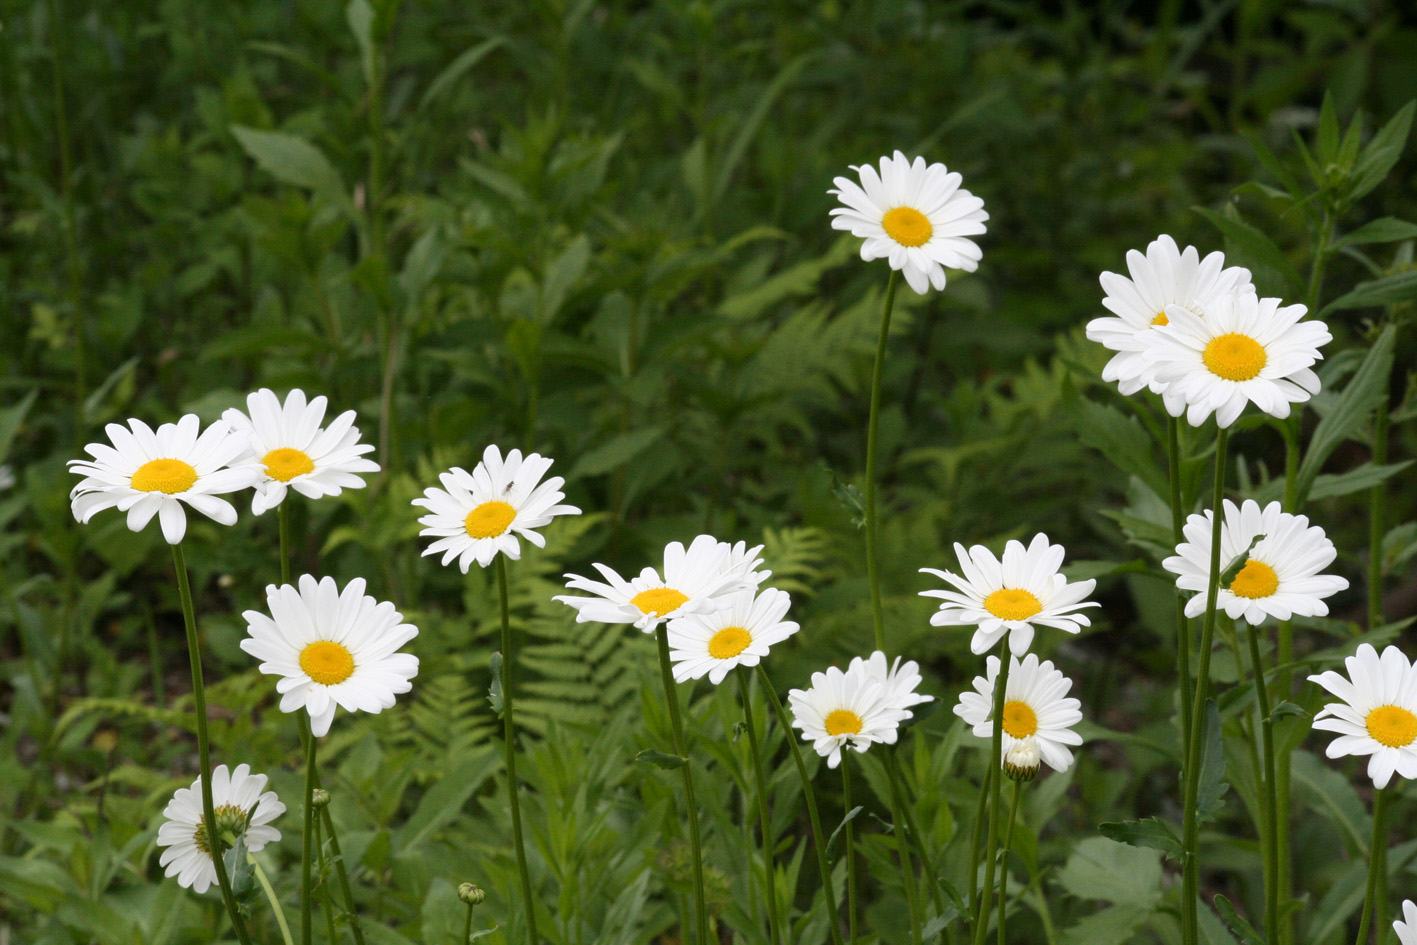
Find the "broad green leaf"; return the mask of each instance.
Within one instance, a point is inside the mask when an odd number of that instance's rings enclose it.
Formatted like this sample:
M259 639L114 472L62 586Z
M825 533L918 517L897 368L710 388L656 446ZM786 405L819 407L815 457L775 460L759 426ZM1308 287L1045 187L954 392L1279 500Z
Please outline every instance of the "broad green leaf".
M304 139L288 133L267 131L236 125L231 130L244 150L263 169L282 182L306 188L319 193L343 196L344 188L343 183L334 167L318 148Z
M1131 846L1102 837L1093 837L1079 841L1058 876L1058 881L1071 895L1083 899L1100 899L1114 904L1136 907L1144 912L1150 910L1161 898L1162 871L1159 855L1155 852Z
M1168 857L1180 858L1184 851L1181 843L1169 826L1155 817L1142 820L1104 823L1099 825L1099 831L1103 836L1115 841L1133 846L1160 850Z
M1266 945L1265 940L1259 935L1248 921L1239 915L1232 903L1224 895L1217 895L1214 900L1216 910L1229 929L1237 935L1242 945Z
M1354 289L1325 306L1320 314L1325 315L1333 311L1362 308L1376 308L1417 299L1417 271L1406 271L1359 284Z
M1193 208L1214 225L1225 237L1227 261L1248 267L1254 275L1256 284L1264 294L1276 293L1283 297L1297 296L1302 292L1303 284L1293 264L1268 235L1240 218L1234 206L1227 204L1224 212L1218 212L1202 207Z
M1350 176L1344 197L1346 203L1351 204L1378 186L1385 178L1400 158L1409 136L1417 103L1416 99L1407 103L1374 137L1362 152Z
M1150 438L1137 420L1106 404L1080 398L1077 404L1078 408L1076 429L1081 440L1098 451L1122 472L1140 478L1158 497L1166 497L1170 492L1164 464L1155 456Z
M572 480L609 473L625 465L661 439L666 431L663 427L652 426L619 435L601 445L582 454L566 477Z
M1063 945L1123 945L1132 941L1135 933L1150 916L1153 910L1128 904L1111 907L1087 916L1075 925L1065 930L1062 939Z
M17 901L25 903L40 912L52 912L59 904L72 897L80 897L81 893L68 873L50 861L32 857L0 856L0 894Z
M1316 477L1308 496L1308 500L1336 497L1368 489L1379 484L1400 473L1413 464L1414 460L1407 460L1399 463L1379 465L1368 462L1342 474L1325 474Z
M644 749L637 754L634 760L638 763L649 765L666 770L673 770L684 766L689 761L685 757L652 749Z
M1386 393L1391 370L1396 329L1388 324L1379 335L1333 408L1318 423L1306 449L1296 479L1297 508L1302 508L1321 468L1339 444L1365 427L1370 416Z
M1383 217L1369 222L1338 239L1332 245L1335 250L1344 246L1392 242L1417 238L1417 224L1391 217Z
M1223 780L1226 768L1218 707L1214 700L1208 700L1205 707L1202 740L1202 758L1197 799L1198 815L1202 823L1212 819L1223 805L1223 797L1229 787Z

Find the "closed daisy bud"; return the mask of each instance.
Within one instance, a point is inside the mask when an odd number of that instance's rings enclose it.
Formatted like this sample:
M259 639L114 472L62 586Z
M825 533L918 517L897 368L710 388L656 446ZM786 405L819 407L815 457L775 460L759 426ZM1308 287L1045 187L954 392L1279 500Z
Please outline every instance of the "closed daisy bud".
M472 883L461 883L458 889L458 896L461 902L468 905L473 906L480 904L485 900L485 892L479 887Z
M1379 655L1370 644L1359 645L1355 655L1346 659L1347 677L1333 670L1307 678L1343 701L1328 705L1314 716L1313 728L1338 734L1325 751L1329 758L1356 755L1369 755L1368 774L1377 789L1386 788L1394 772L1407 779L1417 778L1417 670L1397 647L1389 646Z
M1014 746L1005 752L1003 767L1004 773L1012 780L1025 783L1033 780L1039 771L1040 759L1035 740L1032 736L1027 736L1022 739L1016 740Z

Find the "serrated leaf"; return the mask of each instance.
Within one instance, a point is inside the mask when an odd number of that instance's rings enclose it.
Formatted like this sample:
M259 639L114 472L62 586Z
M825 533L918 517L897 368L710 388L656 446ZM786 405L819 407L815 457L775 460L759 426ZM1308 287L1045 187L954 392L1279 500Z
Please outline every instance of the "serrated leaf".
M1124 945L1131 942L1138 928L1147 920L1153 910L1132 905L1120 905L1105 909L1086 917L1063 933L1063 945Z
M1169 827L1157 818L1153 817L1142 820L1104 823L1099 825L1099 832L1109 839L1132 846L1160 850L1169 858L1180 858L1184 852L1182 844Z
M1083 899L1099 899L1118 905L1128 905L1148 912L1161 899L1162 870L1158 853L1100 837L1091 837L1079 842L1058 875L1059 882L1070 894Z
M1391 371L1396 329L1390 323L1381 332L1338 399L1337 403L1320 421L1316 427L1301 462L1296 481L1297 508L1301 509L1322 466L1338 445L1364 427L1381 399L1387 396L1387 386Z
M844 828L864 810L864 806L858 805L848 812L837 826L832 832L826 844L826 850L828 858L833 857L837 838Z
M1410 101L1389 120L1363 150L1350 176L1344 199L1350 204L1368 193L1382 182L1400 158L1410 133L1417 101Z
M634 759L637 763L651 765L664 770L673 770L684 766L689 760L685 757L652 749L646 749L639 752Z
M1216 895L1214 901L1215 907L1220 916L1230 930L1238 936L1242 945L1266 945L1265 941L1256 931L1247 920L1240 916L1231 902L1224 895Z
M1219 715L1216 703L1213 699L1208 699L1205 708L1203 728L1202 757L1197 805L1199 820L1203 823L1213 818L1223 805L1223 796L1228 790L1228 784L1223 780L1226 768Z

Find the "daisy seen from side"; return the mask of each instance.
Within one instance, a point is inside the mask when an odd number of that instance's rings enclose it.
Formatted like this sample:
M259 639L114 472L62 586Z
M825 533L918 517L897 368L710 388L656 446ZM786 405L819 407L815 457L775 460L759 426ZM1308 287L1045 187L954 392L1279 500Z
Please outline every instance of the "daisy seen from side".
M166 820L159 828L155 845L165 848L159 861L167 877L176 877L179 884L201 894L218 881L212 854L214 832L223 855L237 837L243 839L248 850L254 854L282 836L270 823L287 810L273 791L265 791L267 775L251 774L249 764L240 764L231 772L225 764L216 767L210 776L216 827L215 832L205 829L200 777L188 787L178 789L162 813Z
M1082 744L1082 737L1070 728L1082 720L1079 700L1066 696L1073 683L1049 661L1040 662L1036 654L1030 653L1021 660L1012 655L1009 675L1005 687L1002 717L1002 763L1014 752L1016 761L1025 760L1029 741L1040 759L1056 771L1065 771L1073 762L1072 747ZM1001 664L997 656L989 656L986 662L986 676L973 679L973 691L962 692L953 712L973 729L974 736L992 740L995 687Z
M1327 746L1326 753L1330 759L1350 755L1369 755L1368 774L1377 789L1386 788L1394 772L1407 779L1417 778L1417 670L1396 646L1387 646L1380 656L1371 645L1364 643L1345 662L1348 676L1331 670L1307 678L1342 701L1327 705L1314 716L1313 728L1338 734Z
M826 759L830 769L840 766L842 749L850 748L863 753L874 743L895 743L899 724L911 714L892 705L885 687L867 671L862 663L855 663L844 672L835 666L812 675L810 688L806 690L793 689L789 692L788 699L793 718L792 726L801 730L802 740L811 742L815 751Z
M717 686L735 666L756 666L772 647L798 631L799 624L784 619L791 603L789 594L769 587L758 594L751 589L739 590L724 598L726 606L710 613L688 615L669 620L667 629L674 680L679 683L708 675L710 683Z

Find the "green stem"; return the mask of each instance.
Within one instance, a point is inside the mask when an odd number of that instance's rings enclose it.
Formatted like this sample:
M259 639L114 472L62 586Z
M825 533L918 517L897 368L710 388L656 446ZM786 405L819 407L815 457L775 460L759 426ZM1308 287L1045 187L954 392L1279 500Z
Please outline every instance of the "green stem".
M513 836L521 890L526 913L529 941L534 945L540 945L541 940L537 930L533 892L526 857L519 800L519 789L516 771L516 734L513 710L514 653L510 622L505 555L498 554L494 560L499 594L501 623L503 712L505 763L508 780L508 792L513 828Z
M749 690L747 671L734 674L737 679L753 763L757 801L762 836L767 892L767 904L771 945L781 945L781 921L778 911L777 883L774 856L774 837L769 806L769 796Z
M1246 621L1250 660L1253 668L1259 711L1263 761L1263 790L1261 794L1262 815L1265 821L1263 841L1265 906L1265 931L1271 941L1277 941L1278 901L1278 882L1279 874L1277 844L1278 832L1278 807L1275 754L1270 700L1261 658L1256 627Z
M858 939L857 920L857 881L853 823L847 820L843 826L847 869L848 902L847 906L849 938L850 945L856 945ZM848 752L843 751L841 763L843 786L843 808L848 816L852 808L852 800L850 770L851 764Z
M937 913L944 911L933 869L911 816L909 806L905 803L898 763L894 748L884 751L885 764L890 784L892 816L897 852L910 915L912 945L921 945L922 937L915 870L907 842L915 843L928 881L931 885Z
M1373 817L1373 833L1369 853L1369 871L1364 902L1356 945L1366 945L1373 908L1378 898L1380 885L1385 886L1385 876L1382 876L1385 858L1387 799L1387 789L1379 789L1375 791Z
M1367 627L1370 632L1383 623L1382 602L1382 586L1383 568L1382 541L1384 537L1386 488L1384 482L1371 487L1370 494L1369 550L1367 593ZM1386 463L1388 455L1389 416L1388 393L1385 388L1378 403L1374 419L1373 434L1372 463L1376 466Z
M310 732L306 732L306 772L303 817L300 896L301 914L301 945L312 945L312 904L311 899L314 821L313 797L316 783L316 760L318 739Z
M675 753L686 760L680 767L684 788L691 847L695 914L695 941L700 945L709 945L706 894L703 870L703 855L697 804L692 774L677 693L673 679L666 624L661 622L656 629L662 685L669 709Z
M1290 851L1291 756L1288 750L1276 758L1277 833L1275 846L1278 863L1277 893L1282 904L1292 900L1292 857ZM1299 435L1297 410L1281 427L1285 434L1286 449L1283 510L1298 515L1297 477L1300 460ZM1293 689L1293 673L1288 667L1294 662L1293 623L1287 620L1278 624L1276 660L1283 667L1276 676L1275 686L1282 699L1290 699ZM1285 911L1279 917L1278 934L1270 933L1278 945L1290 945L1294 942L1293 911Z
M1189 619L1185 615L1185 600L1176 594L1176 636L1178 679L1180 697L1182 757L1186 755L1192 735L1190 728L1191 710L1191 680L1190 657L1191 644ZM1180 464L1179 419L1167 415L1167 452L1174 545L1178 546L1184 542L1185 511L1183 507Z
M1022 792L1023 782L1015 779L1010 809L1009 819L1002 853L1005 861L1001 873L997 925L997 945L1005 945L1006 941L1005 929L1006 911L1006 891L1008 876L1008 867L1007 863Z
M325 924L328 945L335 945L338 940L334 920L333 904L328 882L329 868L322 840L322 819L317 815L314 820L315 847L318 867L320 896Z
M471 938L472 930L473 911L475 907L472 903L468 903L467 908L463 936L459 945L467 945Z
M759 663L757 669L763 688L784 732L802 784L810 821L825 901L829 915L828 929L834 945L842 945L842 940L834 891L832 885L832 871L826 856L826 847L815 796L798 741L787 714L763 666Z
M345 914L349 918L351 930L358 945L365 945L365 940L355 906L355 902L329 805L322 810L322 819L329 837L329 843L336 874L344 901Z
M215 811L211 785L211 768L206 704L198 634L188 574L181 542L171 545L184 620L192 679L200 774L199 778L203 809L203 820L212 850L212 858L222 898L239 941L244 945L251 945L251 939L237 908L230 881L224 862L220 840L217 836Z
M974 922L980 921L978 879L983 851L982 843L984 838L988 799L990 795L991 786L996 773L995 769L986 767L985 776L981 783L976 809L976 816L972 833L969 884L969 898L968 902Z
M865 517L868 579L870 590L875 646L877 650L885 651L884 625L880 585L877 542L878 536L877 489L878 429L883 371L890 321L898 278L898 272L891 270L883 309L872 379L867 441L865 504Z
M1219 427L1216 444L1210 564L1205 612L1202 629L1190 728L1192 734L1186 756L1183 808L1183 847L1182 940L1185 945L1198 945L1199 928L1197 907L1199 892L1198 821L1197 803L1198 799L1204 708L1208 697L1209 669L1214 635L1220 571L1221 538L1224 515L1223 507L1228 429Z
M293 945L292 935L287 921L274 889L267 875L257 860L248 853L247 862L253 867L255 875L266 896L276 920L284 945ZM331 938L331 944L335 939Z
M280 552L280 576L282 585L287 585L291 583L289 523L289 497L289 491L285 499L277 506L278 516Z
M1009 634L1005 633L1000 643L999 656L1001 665L995 684L990 756L988 760L993 776L990 787L989 824L984 863L985 875L981 895L979 918L974 931L974 945L983 945L987 938L987 928L990 912L997 858L999 824L1001 817L1001 778L1000 769L1003 755L1002 744L1002 717L1006 689L1012 658L1009 646Z

